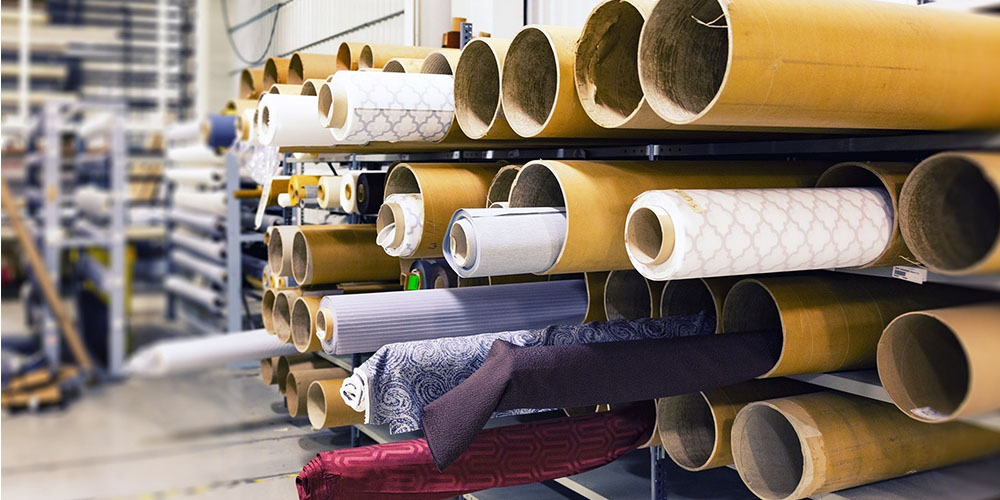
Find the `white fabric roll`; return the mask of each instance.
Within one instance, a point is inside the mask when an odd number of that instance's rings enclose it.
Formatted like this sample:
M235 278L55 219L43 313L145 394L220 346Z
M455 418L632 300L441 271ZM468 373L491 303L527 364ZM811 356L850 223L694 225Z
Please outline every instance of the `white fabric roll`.
M357 198L357 181L361 171L348 171L342 176L342 180L340 188L340 203L342 210L346 213L358 213Z
M224 156L218 155L204 144L185 146L167 149L167 159L174 162L181 163L218 164L223 164L224 160Z
M201 120L192 120L194 121L181 122L168 127L164 135L164 139L169 142L198 142L202 140Z
M221 169L209 167L197 167L195 168L169 168L164 171L164 176L169 180L179 184L199 186L218 186L224 181L224 173Z
M414 141L437 142L446 135L451 125L454 112L453 78L449 75L338 71L332 77L329 83L334 96L333 107L346 109L346 118L342 126L332 128L332 134L339 141L345 142L398 141Z
M583 280L562 280L557 281L459 288L428 289L364 294L325 296L319 306L332 314L334 329L331 340L326 340L325 325L318 325L317 334L323 341L323 348L327 353L340 354L372 352L386 344L406 341L461 336L500 331L541 328L554 324L578 324L583 321L587 308L587 291Z
M646 192L637 197L630 210L626 224L626 248L632 264L645 277L654 280L681 279L859 266L869 263L879 256L888 244L892 234L893 210L886 191L874 188L799 188L793 189L660 190ZM643 238L642 224L632 220L667 221L667 225L655 227L652 233L666 235L667 244L656 245L657 238ZM672 251L668 245L671 231L673 235Z
M376 241L385 251L389 256L409 257L415 252L422 236L423 226L423 205L422 194L398 193L389 195L384 201L383 206L391 210L394 216L394 222L387 225L377 234Z
M554 264L564 244L567 222L565 209L548 207L519 208L461 209L453 215L443 242L444 258L459 276L466 278L544 272Z
M283 208L288 208L293 206L289 193L280 193L277 197L277 205Z
M175 294L186 298L201 305L210 311L215 312L220 311L224 305L224 301L220 294L215 290L201 285L195 282L179 276L169 276L164 282L165 289Z
M217 241L185 231L172 231L170 239L173 244L193 251L201 255L216 259L223 259L225 256L225 243L221 241Z
M226 211L227 192L219 190L217 191L200 191L189 189L177 189L173 195L173 199L175 206L183 207L192 210L200 212L207 212L218 215L225 215Z
M175 207L170 210L169 214L170 220L204 231L212 232L224 230L225 225L224 221L220 216L210 213L196 212L183 207Z
M183 250L176 249L171 251L170 256L170 260L176 265L184 268L206 277L217 283L224 283L226 279L226 268L212 261L203 258Z
M73 194L74 202L79 209L86 214L103 218L110 217L111 203L110 193L108 190L89 185L78 188Z
M281 343L274 335L270 335L263 329L214 335L197 338L161 341L141 349L130 358L124 369L126 374L138 376L159 376L217 368L233 363L256 360L270 357L297 354L296 348L290 343Z
M268 146L333 146L335 142L329 131L316 122L317 97L310 96L267 94L262 96L258 104L258 136L261 143Z
M325 176L320 179L319 184L324 188L324 197L318 198L318 203L321 208L330 209L337 209L341 208L340 199L340 193L342 177L338 176Z

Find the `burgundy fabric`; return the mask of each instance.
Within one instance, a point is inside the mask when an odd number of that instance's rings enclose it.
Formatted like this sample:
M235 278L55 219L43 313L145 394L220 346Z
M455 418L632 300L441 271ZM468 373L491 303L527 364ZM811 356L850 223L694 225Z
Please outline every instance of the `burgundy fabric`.
M767 332L751 332L658 339L570 345L519 347L500 340L495 341L483 365L463 382L423 408L422 425L435 462L442 471L463 453L494 412L525 408L561 408L646 400L713 389L749 380L763 374L774 365L780 353L780 335Z
M650 438L655 424L655 412L650 401L627 408L608 412L548 420L483 430L446 472L439 472L432 460L426 440L419 439L323 452L306 465L296 481L300 500L354 500L369 499L424 500L449 498L484 489L511 486L554 479L583 472L606 464L634 450Z

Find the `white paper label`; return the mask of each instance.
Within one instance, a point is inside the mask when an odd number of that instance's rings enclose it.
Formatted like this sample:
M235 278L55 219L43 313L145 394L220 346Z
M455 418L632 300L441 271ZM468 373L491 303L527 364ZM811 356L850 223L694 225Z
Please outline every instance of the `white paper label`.
M927 278L927 270L922 268L906 266L894 266L892 270L892 277L919 284L923 284Z

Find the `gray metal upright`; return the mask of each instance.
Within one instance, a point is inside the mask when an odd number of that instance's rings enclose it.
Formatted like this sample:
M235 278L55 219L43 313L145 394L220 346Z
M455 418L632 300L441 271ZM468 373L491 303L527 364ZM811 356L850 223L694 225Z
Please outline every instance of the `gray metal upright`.
M242 252L241 211L240 200L234 197L235 192L240 188L240 162L234 154L227 153L225 159L226 173L225 177L226 205L226 221L225 226L226 248L226 302L225 307L227 332L237 332L243 330L242 291Z
M110 277L104 282L109 300L109 336L108 369L111 375L118 375L124 363L126 330L125 307L126 247L127 241L125 216L128 208L127 202L128 192L127 187L128 149L124 120L124 107L114 112L110 134L110 180L111 214L107 237L110 252Z
M62 162L60 132L62 122L59 103L47 103L44 107L42 124L45 143L43 160L43 225L41 237L46 268L58 292L60 281L60 262L62 243L65 236L61 226L61 217L62 195L61 191L62 177ZM60 355L60 338L55 319L50 309L46 307L42 329L43 349L51 367L58 366Z

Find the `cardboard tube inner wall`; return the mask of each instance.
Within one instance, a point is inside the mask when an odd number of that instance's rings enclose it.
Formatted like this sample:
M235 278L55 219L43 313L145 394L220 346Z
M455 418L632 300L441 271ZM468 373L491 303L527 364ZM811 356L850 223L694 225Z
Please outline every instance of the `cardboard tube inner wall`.
M423 231L414 254L401 256L408 258L439 258L443 256L441 245L451 218L455 211L461 208L482 206L486 198L491 181L500 168L497 164L477 164L473 163L453 164L409 164L402 163L392 166L387 177L385 194L409 193L422 194L423 212ZM395 219L387 216L379 218L378 231Z
M986 274L1000 271L1000 153L955 152L938 154L921 162L908 177L900 196L898 217L903 238L918 260L934 271L951 274Z
M239 90L238 95L240 99L257 99L264 89L263 76L264 68L246 68L241 72Z
M272 226L268 231L269 236L267 245L268 257L268 265L271 270L271 274L275 276L292 276L292 250L295 233L298 231L298 226L286 225L279 225L277 226Z
M702 311L713 311L716 324L716 334L722 331L722 319L723 306L726 296L733 285L739 281L740 277L719 277L713 278L674 280L666 281L659 303L659 312L662 318L678 315L684 316L698 313Z
M517 174L521 168L521 165L506 165L497 172L490 184L487 194L485 207L490 208L496 203L509 203L510 192Z
M296 84L273 84L268 87L267 93L271 94L286 95L302 95L301 93L302 85Z
M276 297L277 291L268 287L262 294L261 307L261 314L263 323L266 331L270 334L274 334L273 317L273 310Z
M336 70L358 70L358 64L361 52L365 44L360 42L343 42L338 46L336 66Z
M1000 379L1000 334L1000 303L995 303L913 312L899 316L888 325L879 341L877 357L878 373L883 385L897 407L912 418L926 422L939 422L986 413L1000 409L1000 391L995 383Z
M296 417L307 413L307 405L308 389L312 382L319 380L339 379L342 380L350 375L347 371L342 368L336 367L331 368L324 368L309 370L294 371L289 373L285 385L286 406L291 417Z
M315 429L331 428L363 423L364 419L364 413L355 411L345 403L339 392L344 379L331 379L329 380L317 380L310 384L307 394L307 411L311 425Z
M323 79L306 79L302 84L300 92L300 95L307 96L318 96L319 92L319 88L321 88L326 81Z
M752 402L819 391L819 386L784 378L756 380L713 390L658 399L656 403L658 432L665 451L676 464L690 472L725 466L733 463L731 444L731 433L733 422L740 409Z
M389 60L395 58L424 58L430 53L438 49L431 47L424 47L384 44L365 44L361 50L358 61L358 69L382 69Z
M294 302L301 294L296 290L291 289L279 291L276 295L272 315L272 323L275 334L280 342L287 343L291 341L291 309Z
M357 224L353 225L326 225L300 226L293 239L292 258L293 277L299 285L333 283L397 280L399 272L399 260L385 254L375 241L376 232L374 224Z
M322 346L320 339L316 336L316 329L315 318L318 312L322 296L302 296L297 299L292 307L290 324L292 341L296 348L300 352L308 352L321 350Z
M256 98L241 98L227 101L224 109L225 113L231 113L239 116L243 116L247 110L254 110L258 104Z
M588 301L586 315L581 323L587 323L595 321L607 321L608 318L605 312L604 301L605 286L608 280L609 271L599 271L597 272L588 272L584 274Z
M264 65L263 82L264 88L269 88L275 84L286 84L289 70L290 58L283 58L269 57Z
M383 72L412 73L421 73L421 68L425 59L419 58L391 58L383 67Z
M275 364L277 361L277 357L271 357L260 360L260 377L265 384L272 385L277 384L277 381L275 371Z
M606 162L537 160L529 163L520 170L511 189L510 207L566 207L568 220L565 242L558 260L545 274L560 274L598 270L633 269L625 249L624 237L626 217L632 202L636 196L650 189L721 188L812 187L825 165L819 162L659 162L637 161Z
M767 500L798 499L987 456L1000 450L1000 433L968 424L958 423L926 424L910 419L889 404L866 398L832 391L814 393L753 403L741 409L733 424L732 443L736 467L744 482L755 495Z
M450 49L446 48L436 50L427 55L424 59L419 72L429 74L439 74L454 75L462 51L459 49Z
M657 3L647 20L639 42L639 78L647 100L660 116L675 124L892 129L997 128L1000 124L1000 95L994 91L1000 76L1000 65L982 63L1000 58L1000 19L971 13L930 11L918 7L853 0L833 2L814 0L788 2L781 0L680 0Z
M471 139L514 139L519 137L510 127L502 107L501 86L503 65L511 40L486 38L478 38L469 42L462 51L454 73L454 81L455 117L462 131Z
M660 309L659 304L665 282L656 282L645 279L636 270L618 270L609 272L604 292L604 308L608 320L652 318L660 317Z
M912 265L914 257L906 246L899 229L899 194L907 177L915 165L908 163L843 162L832 166L821 175L817 182L817 187L869 187L884 188L888 194L893 208L893 232L887 247L875 261L861 267L865 268L898 265Z
M928 284L916 284L898 280L831 273L816 274L776 275L744 279L733 286L727 296L723 307L722 332L779 331L782 336L778 360L773 368L761 377L770 377L875 367L877 345L883 330L891 320L902 313L929 308L950 306L985 300L990 294L967 289Z
M287 77L287 82L293 84L301 84L310 79L318 79L322 80L337 71L337 56L326 54L315 54L295 52L291 57L289 63Z
M296 354L298 355L284 356L279 357L275 370L275 375L277 379L280 392L284 394L286 390L286 382L289 373L305 370L330 368L334 366L329 362L312 354Z

